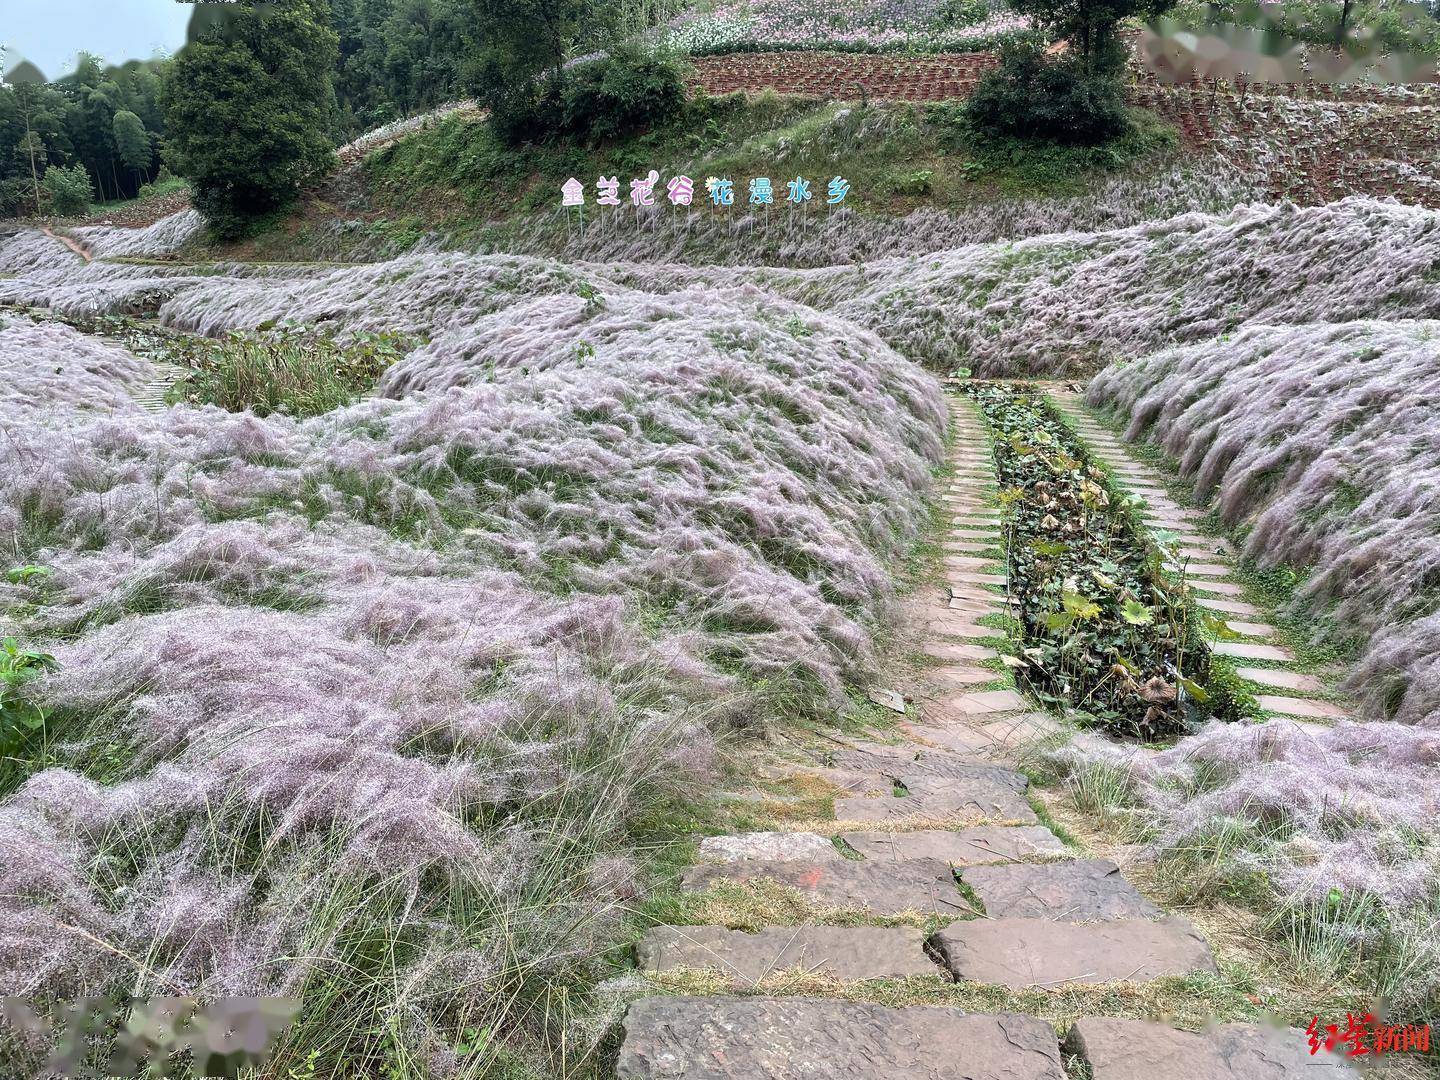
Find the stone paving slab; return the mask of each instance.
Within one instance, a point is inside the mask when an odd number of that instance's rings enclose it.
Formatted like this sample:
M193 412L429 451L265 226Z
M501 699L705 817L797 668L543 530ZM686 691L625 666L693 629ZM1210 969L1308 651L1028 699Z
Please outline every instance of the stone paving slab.
M800 926L771 928L752 933L715 926L660 927L650 929L636 946L637 960L643 970L717 969L730 975L734 983L754 985L773 971L798 968L848 981L944 974L926 952L923 930L901 928Z
M990 659L998 655L996 651L988 647L970 644L943 642L929 642L924 647L925 654L933 658L949 662Z
M972 610L977 608L989 613L1002 612L1008 608L1016 608L1020 605L1018 597L988 590L983 590L973 586L961 585L952 588L953 595L946 606L951 609Z
M969 665L949 665L926 672L925 681L927 686L946 692L985 684L996 678L996 673L981 667Z
M1024 710L1028 707L1026 701L1014 690L997 690L957 695L944 701L945 707L962 716L985 716L990 714Z
M865 822L917 818L926 819L969 818L1035 824L1038 820L1033 809L1025 798L1012 789L987 779L971 778L957 779L913 776L901 777L902 785L910 781L921 786L928 778L931 782L922 793L898 797L844 798L836 800L834 809L836 820Z
M932 747L938 747L953 752L968 762L987 761L996 756L1003 748L1003 744L978 725L945 723L943 719L933 725L913 722L902 725L903 730L912 738ZM922 719L927 712L922 706Z
M1225 623L1235 633L1253 637L1274 637L1277 632L1273 626L1267 623L1240 621L1226 618Z
M992 567L996 564L994 559L981 556L958 556L952 555L946 557L941 561L948 572L984 572L984 567Z
M961 879L985 905L986 914L994 918L1029 918L1071 922L1155 918L1164 914L1159 908L1143 898L1121 874L1116 864L1108 860L1095 859L1056 863L972 867L961 871Z
M911 778L920 786L924 779L978 780L1021 793L1028 788L1028 777L1011 767L965 760L960 755L926 750L921 747L912 745L907 747L878 747L835 752L833 758L839 767L875 773L896 780Z
M1164 976L1217 971L1211 948L1188 921L1173 917L1154 921L1146 919L1083 923L1063 922L1031 918L976 919L952 924L938 933L933 941L955 978L1016 988L1035 985L1094 984L1114 981L1147 982Z
M1293 662L1296 656L1288 650L1282 647L1260 643L1256 643L1222 641L1210 644L1210 651L1219 655L1245 659L1266 660L1281 662Z
M1066 1049L1090 1064L1093 1080L1354 1080L1359 1074L1334 1054L1310 1055L1307 1036L1299 1029L1275 1029L1251 1024L1226 1024L1206 1033L1181 1032L1166 1025L1144 1021L1086 1017L1076 1021L1067 1036Z
M1197 602L1203 607L1228 614L1258 617L1263 614L1259 609L1248 603L1241 601L1229 599L1206 597L1197 597Z
M976 616L957 611L953 613L942 607L936 614L926 620L926 629L935 634L952 637L969 638L984 638L1004 635L1002 631L978 623Z
M1256 703L1263 710L1288 716L1322 719L1343 719L1349 715L1346 709L1332 702L1284 696L1256 694Z
M959 571L947 575L948 581L953 584L979 585L998 585L1003 586L1008 582L1005 575L1001 574L970 571Z
M1238 597L1244 594L1241 585L1226 581L1216 581L1196 579L1189 579L1187 584L1198 593L1203 592L1211 593L1226 597Z
M1064 845L1049 829L1042 826L982 826L963 830L927 830L906 832L860 831L842 833L840 838L867 858L885 861L931 858L959 866L1015 861L1028 856L1064 856L1067 850Z
M1054 1031L1046 1022L1018 1014L967 1014L960 1009L929 1006L891 1008L871 1003L801 998L680 998L650 997L634 1002L627 1012L616 1075L619 1080L1066 1080Z
M1324 689L1324 683L1314 676L1290 670L1246 667L1237 667L1234 673L1240 677L1263 685L1303 692L1318 692Z
M1183 564L1176 562L1167 563L1167 568L1193 576L1200 577L1223 578L1229 576L1233 568L1225 565L1192 561L1188 561Z
M699 844L700 861L711 863L730 863L746 861L801 861L810 862L839 860L844 858L828 837L813 833L754 832L724 836L706 837Z
M879 914L895 915L907 912L934 913L951 918L968 913L955 886L953 872L946 862L924 859L884 863L842 859L838 861L802 862L744 862L693 866L682 872L681 886L684 891L703 891L718 882L767 881L796 889L817 903L842 907L860 907Z

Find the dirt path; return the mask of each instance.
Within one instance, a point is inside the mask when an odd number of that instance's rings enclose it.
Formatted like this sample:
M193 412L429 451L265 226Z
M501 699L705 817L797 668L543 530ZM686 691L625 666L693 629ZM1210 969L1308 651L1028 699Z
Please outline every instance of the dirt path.
M92 255L80 242L65 234L57 234L48 226L42 226L41 230L45 235L57 240L83 259L87 264L94 260Z
M1061 726L1010 689L997 689L994 618L1009 607L990 449L983 421L968 401L955 399L955 479L941 498L951 521L944 545L947 588L921 598L926 653L937 663L907 711L901 744L854 741L804 771L845 793L833 802L833 820L791 821L778 813L771 831L707 838L681 884L687 895L720 898L695 910L752 913L703 925L657 926L638 945L639 965L657 985L682 995L641 998L628 1010L617 1073L620 1078L728 1080L807 1077L861 1080L1000 1078L1007 1080L1179 1080L1200 1075L1234 1080L1351 1077L1349 1069L1309 1055L1304 1033L1231 1023L1200 1034L1142 1020L1087 1015L1061 1025L1021 1011L975 1011L943 1004L908 1004L898 986L924 1001L1026 1001L1085 985L1137 988L1160 977L1215 972L1211 945L1188 921L1162 910L1137 892L1113 861L1085 858L1045 826L1016 762L1019 747ZM1093 443L1149 501L1152 525L1181 530L1194 575L1204 577L1225 612L1229 567L1214 541L1190 533L1191 518L1093 422L1079 418ZM1270 706L1288 715L1312 715L1297 697L1284 706ZM779 913L755 931L753 911ZM1262 640L1268 628L1252 625L1249 636Z

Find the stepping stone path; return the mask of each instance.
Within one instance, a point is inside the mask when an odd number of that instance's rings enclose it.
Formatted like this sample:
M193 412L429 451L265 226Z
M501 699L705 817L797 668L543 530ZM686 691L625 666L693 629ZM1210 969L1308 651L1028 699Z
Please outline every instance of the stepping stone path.
M168 407L166 399L173 386L188 373L186 368L173 364L157 361L151 361L152 373L148 379L134 388L133 394L141 408L145 411L154 414L164 413ZM119 347L124 348L124 343L117 341L109 341Z
M1005 608L1000 522L987 501L994 487L990 448L982 420L968 401L953 401L958 472L945 501L955 523L951 538L974 546L977 554L946 558L946 588L923 595L913 614L935 666L899 721L908 740L897 745L855 741L800 773L828 778L845 792L834 800L834 821L809 821L791 831L708 838L700 844L700 862L683 873L681 889L731 899L734 890L785 887L810 904L810 914L787 903L780 924L749 932L725 926L655 926L636 947L640 969L674 978L687 971L718 974L732 990L711 996L641 998L627 1012L616 1074L622 1078L705 1080L1066 1080L1061 1043L1100 1080L1191 1080L1354 1076L1347 1068L1309 1057L1304 1035L1233 1025L1203 1035L1135 1021L1084 1018L1061 1033L1045 1021L1012 1012L973 1014L952 1008L766 994L769 975L818 975L851 983L872 979L962 980L1012 989L1123 982L1216 971L1212 949L1192 925L1145 900L1112 861L1080 858L1040 822L1027 796L1027 778L1014 768L1014 748L1060 727L1011 690L986 689L977 672L1000 678L990 640L1005 634L978 621ZM1225 545L1196 535L1206 561L1229 572ZM764 894L758 892L755 919L766 924ZM1129 462L1130 475L1159 483ZM1181 508L1160 504L1177 521Z
M1175 573L1183 572L1199 606L1225 620L1231 631L1255 640L1213 640L1209 644L1212 653L1241 660L1271 663L1275 668L1262 668L1251 665L1237 667L1237 675L1254 683L1255 696L1261 710L1280 716L1332 721L1347 718L1350 710L1327 699L1305 696L1323 693L1326 686L1317 678L1292 669L1297 657L1286 647L1275 643L1276 629L1260 620L1263 612L1241 599L1245 590L1235 577L1231 546L1225 540L1200 534L1195 523L1203 518L1203 512L1184 507L1169 497L1160 473L1129 458L1121 440L1088 414L1079 395L1071 390L1051 390L1050 396L1098 458L1114 471L1118 481L1146 499L1144 519L1156 532L1180 533L1179 544L1166 567Z

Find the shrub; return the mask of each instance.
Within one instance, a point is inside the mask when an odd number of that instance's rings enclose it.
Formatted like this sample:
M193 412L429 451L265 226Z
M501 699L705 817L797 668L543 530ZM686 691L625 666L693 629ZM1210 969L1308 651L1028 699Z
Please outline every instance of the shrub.
M63 216L79 215L86 212L95 193L89 174L82 165L77 164L67 168L51 166L41 179L41 186L45 202L53 213Z
M684 84L677 64L669 59L632 51L624 51L583 66L574 75L565 90L565 125L570 134L594 141L617 138L671 121L680 114L685 102Z
M1033 43L1023 43L1002 48L1000 65L982 78L966 105L966 117L973 131L990 136L1038 138L1061 143L1095 145L1118 137L1129 129L1120 82L1107 72L1088 69L1077 59L1052 59Z
M570 138L592 143L621 138L674 120L685 107L685 87L678 64L671 59L623 49L559 75L550 73L491 97L492 124L498 137L507 145Z
M404 355L407 343L392 335L359 332L344 344L302 328L288 327L256 333L234 331L218 342L203 341L189 346L185 359L192 369L171 392L179 400L212 404L231 411L254 410L258 416L281 413L297 416L316 416L349 403L371 388L386 369Z
M29 178L14 177L0 182L0 217L13 217L34 212L34 188Z

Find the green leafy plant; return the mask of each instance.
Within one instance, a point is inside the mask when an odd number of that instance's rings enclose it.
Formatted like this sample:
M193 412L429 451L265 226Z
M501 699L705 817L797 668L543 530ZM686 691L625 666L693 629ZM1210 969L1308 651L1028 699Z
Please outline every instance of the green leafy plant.
M176 360L191 369L171 390L171 400L213 404L231 411L253 409L257 414L284 413L296 416L316 416L347 404L374 387L381 374L415 345L413 341L391 334L354 333L343 342L302 327L287 326L251 332L232 331L217 342L197 338L181 345Z
M58 670L58 663L52 655L38 650L22 647L16 638L8 636L0 640L0 755L11 755L30 737L44 728L46 711L29 697L27 689L31 683L48 673Z
M1228 714L1236 699L1227 693L1213 699L1207 684L1211 674L1209 654L1200 635L1200 619L1180 588L1162 572L1162 552L1147 540L1127 504L1110 487L1105 473L1088 460L1084 448L1039 394L1011 386L972 381L965 388L978 403L992 429L1008 543L1009 582L1019 603L1024 640L1019 674L1037 696L1064 705L1116 734L1154 739L1184 731L1203 713Z
M53 576L53 571L50 567L31 565L27 565L13 568L7 571L5 577L7 582L11 584L27 584Z

